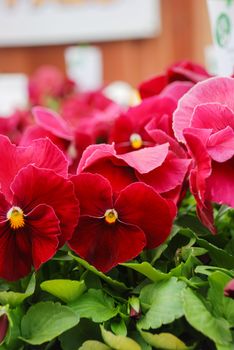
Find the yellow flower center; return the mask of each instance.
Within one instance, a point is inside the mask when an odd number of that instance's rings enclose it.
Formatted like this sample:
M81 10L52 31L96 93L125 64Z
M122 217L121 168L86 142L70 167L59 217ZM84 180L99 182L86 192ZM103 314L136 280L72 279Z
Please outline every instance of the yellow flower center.
M7 219L10 221L10 225L12 229L18 229L24 227L25 223L24 218L24 214L21 208L14 206L9 210L7 214Z
M130 137L130 143L133 149L138 149L142 147L143 143L142 139L140 135L136 133L133 133Z
M106 211L104 217L105 217L105 221L109 224L111 224L115 223L118 218L118 214L115 209L109 209L107 210Z

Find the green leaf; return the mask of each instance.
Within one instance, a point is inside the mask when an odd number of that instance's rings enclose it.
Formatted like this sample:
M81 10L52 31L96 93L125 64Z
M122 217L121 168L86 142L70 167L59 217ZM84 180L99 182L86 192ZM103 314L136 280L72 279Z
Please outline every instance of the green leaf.
M221 268L234 269L234 256L233 256L229 254L224 250L220 248L219 248L214 245L203 239L197 239L197 243L202 247L206 249L209 253L215 265L219 266Z
M106 330L105 330L103 326L100 326L103 339L107 345L116 350L141 350L141 348L138 343L137 343L132 339L131 338L119 335L118 336Z
M43 290L57 297L66 303L69 303L74 301L78 298L85 292L86 288L84 281L77 281L62 279L57 279L53 280L50 280L42 282L40 286L42 290Z
M0 304L4 305L8 305L7 304L14 308L21 304L23 301L34 293L36 281L35 278L35 274L32 274L32 276L30 280L26 290L24 293L9 291L4 291L0 292Z
M142 307L148 309L147 313L145 315L138 323L138 327L144 329L154 328L159 328L164 324L168 324L174 321L174 320L183 316L183 303L182 292L186 285L183 281L179 281L174 276L168 280L163 281L149 285L143 288L140 295L140 299Z
M64 306L59 303L47 302L40 302L30 307L26 314L22 319L21 326L21 331L22 335L21 339L30 344L35 345L39 345L45 342L50 341L62 333L71 328L75 326L79 321L77 314L68 307Z
M187 228L199 235L203 235L210 234L210 232L200 221L196 216L189 214L185 215L183 215L176 220L177 225L178 225L182 227Z
M87 340L89 341L85 341L81 347L80 346L79 350L110 350L112 349L108 346L98 341L92 340Z
M195 273L202 274L209 276L210 275L215 271L219 271L224 273L230 276L230 277L234 277L234 271L226 269L213 266L200 265L202 266L197 266L195 269Z
M228 322L224 319L215 317L208 309L204 302L188 287L184 292L184 306L185 316L188 322L197 330L215 342L222 345L226 345L232 342L232 336L230 331Z
M112 318L118 314L118 309L114 307L114 302L112 298L103 293L103 291L101 290L90 289L87 293L83 294L79 299L69 305L80 317L89 318L93 320L93 322L97 322L97 323L106 321Z
M219 271L213 273L209 276L209 280L210 288L208 294L208 298L210 301L212 305L213 310L217 316L223 317L228 320L230 326L234 327L234 300L230 298L225 297L224 294L224 289L226 285L231 279L229 276Z
M132 269L140 273L148 278L152 281L155 282L166 279L170 278L170 274L166 274L154 268L150 263L146 262L143 262L139 264L137 263L123 263L119 265L121 265Z
M119 322L115 321L111 322L111 329L116 335L120 335L125 336L127 335L127 329L125 323L123 319L122 318Z
M146 342L151 345L157 348L157 349L170 350L185 350L189 349L187 347L182 341L172 334L168 333L153 334L146 332L140 331L141 335Z
M99 271L94 267L84 260L80 258L69 253L70 256L75 260L82 266L89 271L90 271L101 278L103 280L114 288L119 290L121 291L130 289L125 285L125 284L116 280L115 280Z

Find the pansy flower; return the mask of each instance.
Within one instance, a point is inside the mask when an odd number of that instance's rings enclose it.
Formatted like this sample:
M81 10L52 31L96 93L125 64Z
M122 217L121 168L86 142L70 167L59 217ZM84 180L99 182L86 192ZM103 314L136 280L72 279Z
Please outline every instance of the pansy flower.
M183 142L187 147L194 161L193 168L190 175L190 184L191 190L197 201L197 206L198 214L204 224L213 232L216 232L213 225L212 210L211 203L214 202L221 204L225 204L234 207L234 103L233 97L234 83L234 78L215 77L199 83L195 86L186 94L181 99L173 116L174 120L173 125L176 137L179 142Z
M0 192L0 277L9 280L16 280L28 274L31 270L31 265L37 270L42 264L50 259L56 252L59 246L64 244L71 236L78 221L79 212L79 208L77 200L74 194L73 184L62 176L57 175L54 171L47 169L41 169L32 165L28 165L19 171L10 185L11 196L4 196L4 192Z
M118 264L126 261L135 257L142 251L144 247L153 248L161 244L166 239L170 232L173 220L176 213L175 204L164 199L151 188L143 183L134 183L121 190L118 196L114 196L111 184L106 178L97 174L84 173L70 178L74 185L76 194L80 202L80 208L81 214L79 223L72 238L69 242L69 246L78 254L101 271L106 272Z
M147 80L142 82L139 86L139 91L142 98L147 98L158 94L168 85L175 81L188 81L194 83L201 81L210 77L210 75L205 69L205 68L198 64L184 60L186 61L181 61L172 65L166 70L165 74L158 75Z
M164 196L173 200L176 202L179 197L180 191L190 164L190 159L181 159L176 156L176 154L169 150L169 143L162 144L144 148L134 151L118 155L113 145L107 145L103 144L90 146L85 150L83 154L77 169L77 173L85 172L98 173L107 178L111 183L114 192L117 193L131 183L141 181L153 187L158 192Z

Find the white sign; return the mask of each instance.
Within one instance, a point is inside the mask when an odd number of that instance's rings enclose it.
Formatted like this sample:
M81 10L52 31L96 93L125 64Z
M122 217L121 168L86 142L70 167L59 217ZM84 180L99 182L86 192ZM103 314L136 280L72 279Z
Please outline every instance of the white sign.
M48 44L88 42L150 37L159 34L160 30L160 0L62 0L0 0L0 46L42 45L43 44ZM9 5L12 1L13 5Z
M22 74L0 74L0 117L8 116L14 112L18 108L25 108L27 104L28 100L28 95L27 90L28 80L26 76Z
M96 47L92 46L73 46L66 49L65 52L66 69L69 77L76 82L79 88L84 91L87 90L93 90L97 89L101 87L103 83L103 69L102 54L100 49Z
M216 59L216 65L217 69L216 74L223 75L230 75L234 73L234 0L207 0L208 7L210 18L212 33L215 47Z

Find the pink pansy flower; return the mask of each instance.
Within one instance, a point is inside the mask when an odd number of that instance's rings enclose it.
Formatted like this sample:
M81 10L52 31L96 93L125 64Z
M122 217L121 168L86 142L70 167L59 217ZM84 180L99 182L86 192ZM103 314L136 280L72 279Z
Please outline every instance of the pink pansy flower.
M174 114L174 122L173 127L178 141L185 143L190 153L194 160L194 166L190 176L191 190L197 200L198 206L198 214L205 225L209 227L211 231L215 231L213 226L211 202L228 205L234 208L234 184L233 180L234 174L234 102L233 97L234 79L228 78L216 77L197 84L186 94L182 97Z
M165 74L159 75L151 78L141 83L139 87L139 91L142 98L147 98L158 94L168 85L175 81L188 81L194 83L201 81L210 77L210 75L201 65L188 61L182 61L172 65L168 68Z
M144 247L153 248L161 244L169 235L176 210L172 202L168 202L155 192L152 187L148 186L143 183L137 183L131 184L120 191L118 197L114 196L111 184L107 179L97 174L84 173L70 178L74 184L76 194L80 201L81 215L79 223L72 238L69 242L69 246L77 253L91 264L101 271L106 272L118 264L126 261L135 257L142 251Z

